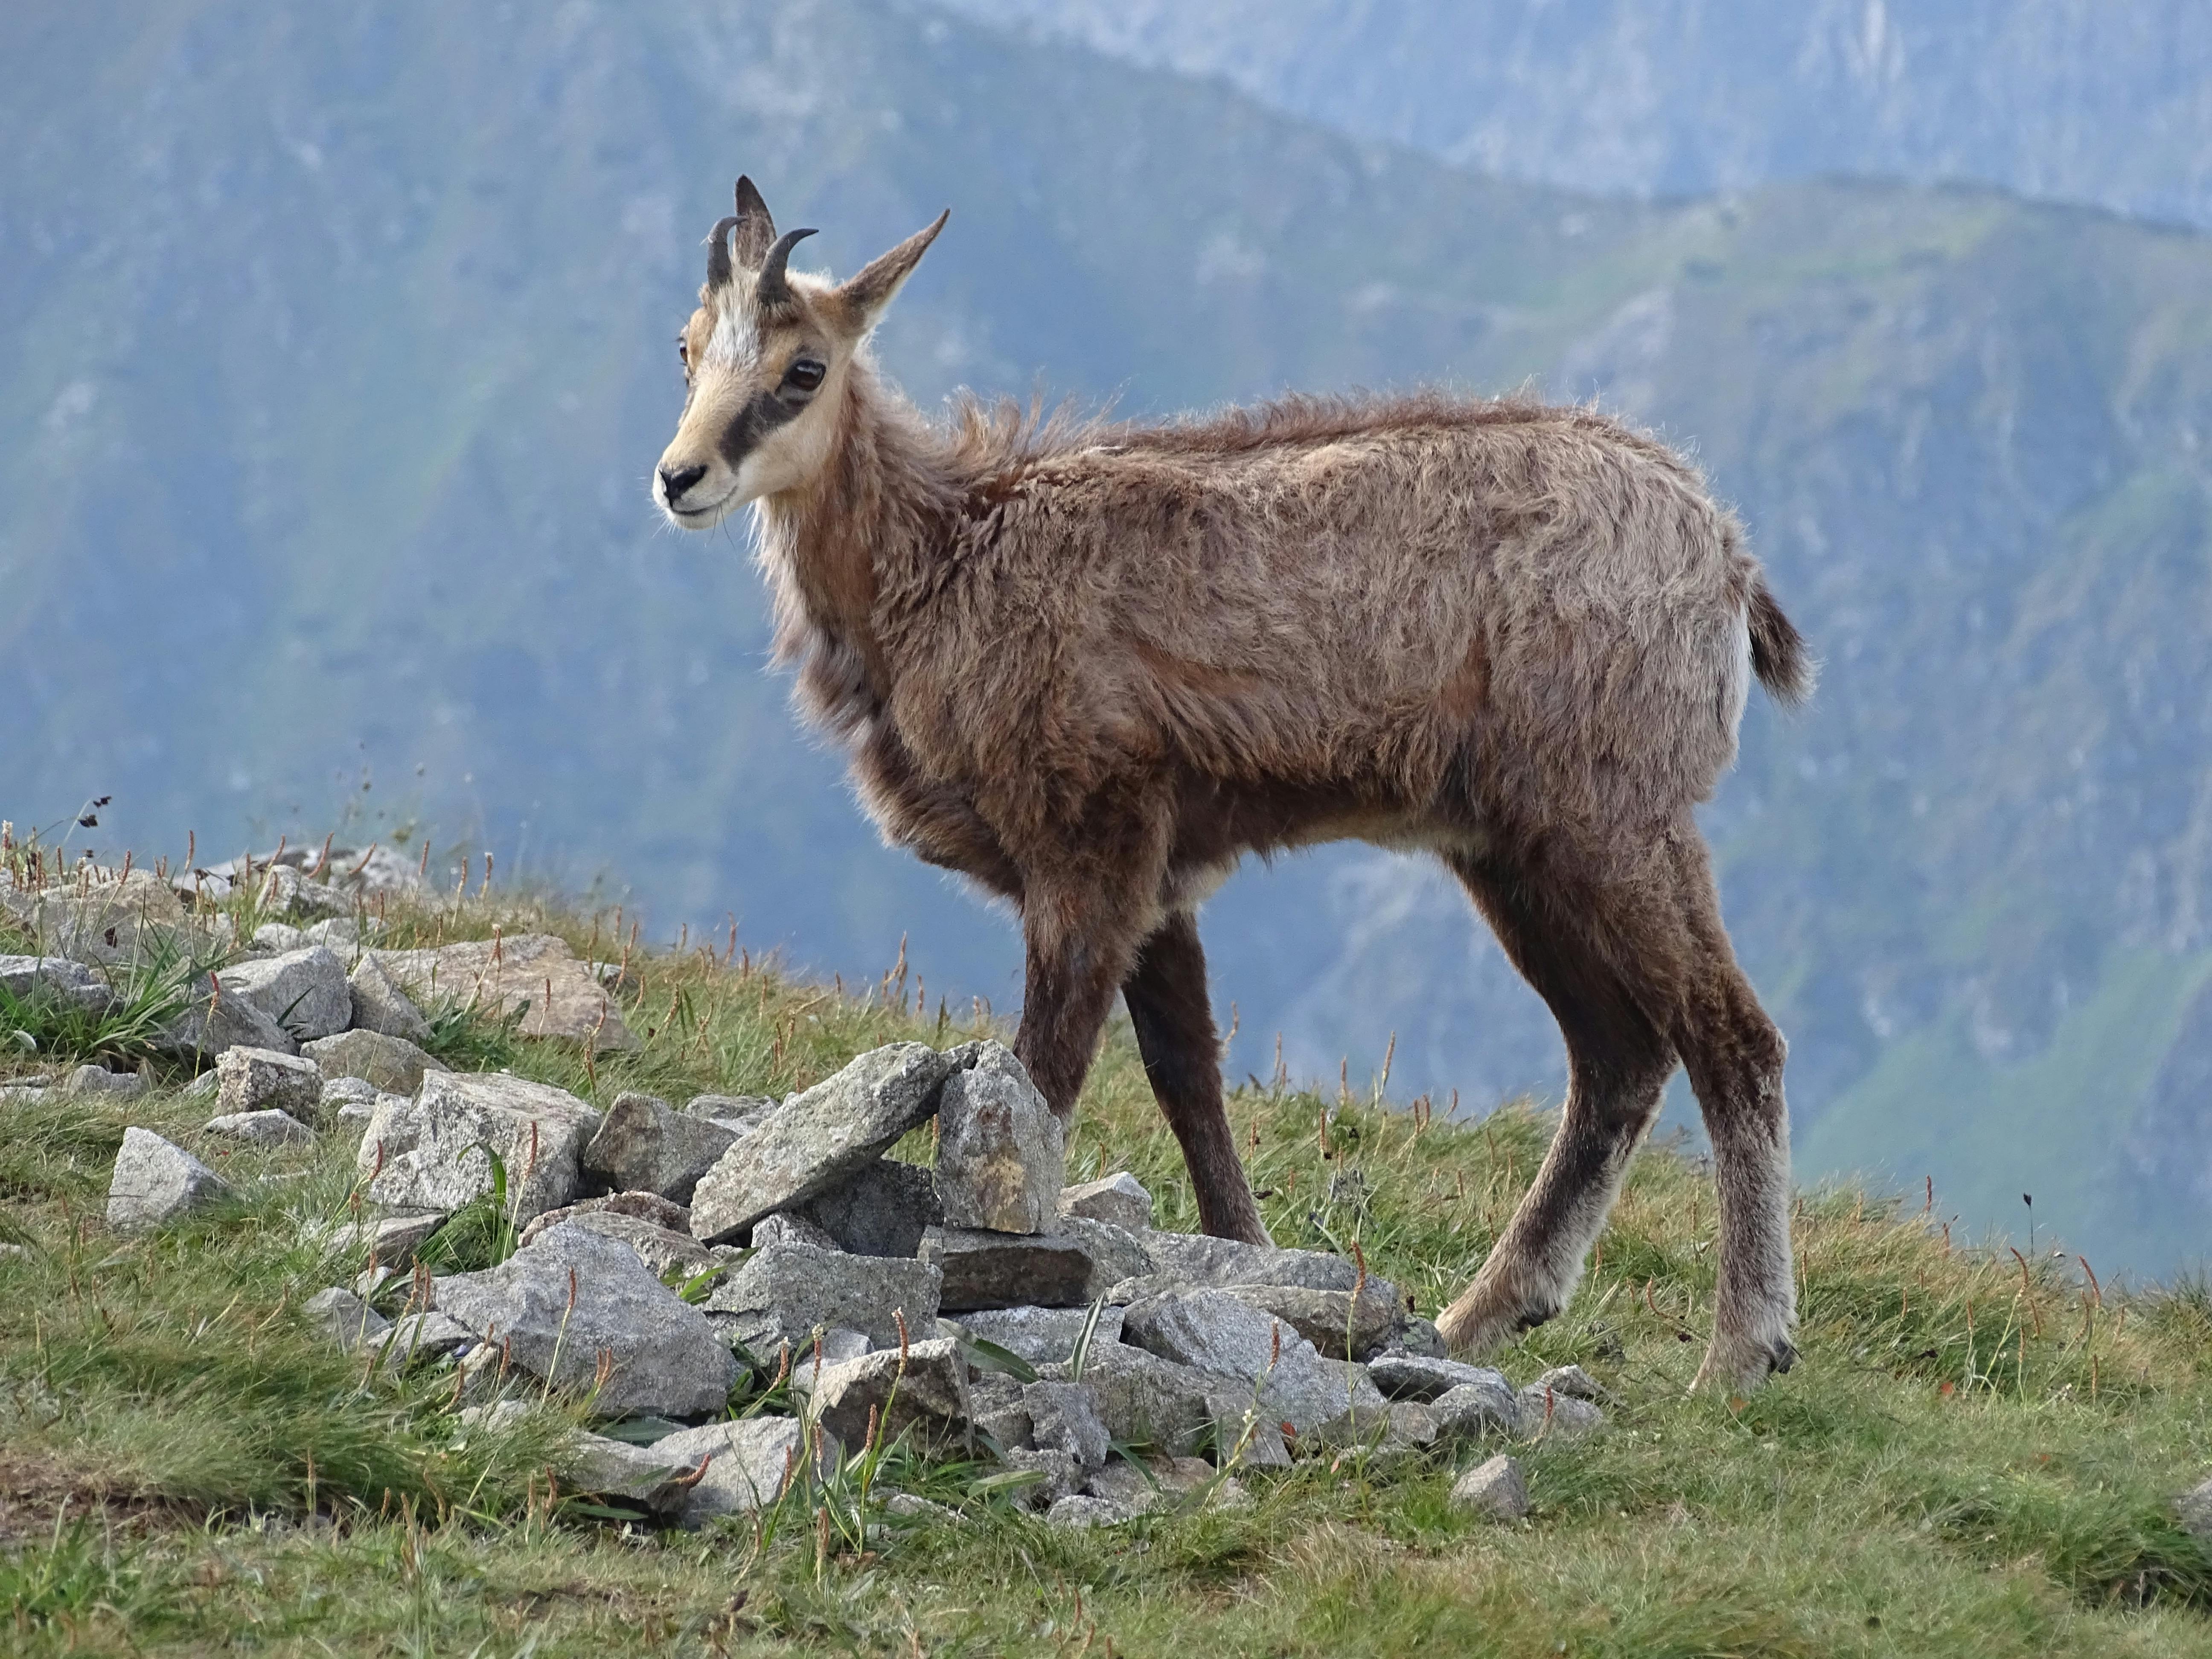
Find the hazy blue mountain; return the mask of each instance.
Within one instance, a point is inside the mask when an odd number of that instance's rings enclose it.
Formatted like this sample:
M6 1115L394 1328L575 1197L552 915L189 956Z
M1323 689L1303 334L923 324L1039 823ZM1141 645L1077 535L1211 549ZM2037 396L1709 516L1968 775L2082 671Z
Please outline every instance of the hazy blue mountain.
M1005 921L874 842L763 666L765 607L740 533L681 539L656 526L643 487L681 398L672 343L734 173L749 170L824 263L848 270L950 204L955 216L885 330L889 366L926 404L955 386L1068 392L1143 413L1301 386L1452 382L1597 396L1693 448L1749 522L1784 599L1828 662L1815 708L1788 722L1755 702L1742 764L1708 812L1740 945L1790 1033L1802 1173L1869 1164L1936 1184L1970 1219L2016 1221L2019 1193L2100 1259L2165 1269L2194 1252L2212 1175L2212 703L2203 648L2212 605L2206 533L2212 241L1982 191L1803 183L1686 204L1626 204L1490 179L1415 151L1354 141L1211 84L881 0L495 9L366 2L313 9L161 2L14 8L0 21L0 816L46 823L112 792L97 841L177 853L186 824L217 853L356 815L376 834L415 814L555 879L607 879L665 935L738 916L741 939L845 974L880 972L905 933L933 988L1014 1000L1016 949ZM1349 848L1231 883L1207 922L1222 1002L1239 1004L1235 1070L1266 1071L1279 1028L1295 1068L1364 1078L1398 1032L1394 1089L1459 1090L1470 1107L1557 1075L1556 1038L1455 896L1418 863Z
M1248 94L1364 137L1408 143L1485 170L1603 192L1699 193L1834 173L1988 181L2033 196L2098 204L2157 218L2212 225L2212 8L2170 0L951 0L979 19L1036 27L1139 62L1223 78Z

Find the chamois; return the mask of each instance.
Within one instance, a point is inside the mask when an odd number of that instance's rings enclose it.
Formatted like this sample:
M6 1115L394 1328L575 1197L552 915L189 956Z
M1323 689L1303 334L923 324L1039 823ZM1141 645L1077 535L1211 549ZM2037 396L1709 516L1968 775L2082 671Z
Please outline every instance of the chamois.
M674 524L704 530L750 503L759 562L774 590L778 659L797 663L801 705L845 742L863 802L885 837L1018 906L1027 958L1017 1052L1055 1113L1071 1115L1117 989L1125 999L1150 1082L1185 1154L1207 1232L1267 1241L1226 1116L1195 908L1244 854L1350 837L1439 855L1559 1023L1571 1064L1564 1118L1534 1183L1480 1273L1438 1322L1454 1352L1490 1351L1565 1305L1677 1060L1687 1066L1711 1137L1721 1195L1717 1324L1698 1382L1746 1388L1794 1359L1784 1042L1733 957L1693 808L1731 762L1752 677L1784 703L1809 693L1812 665L1732 519L1677 454L1588 409L1445 396L1299 398L1158 425L1045 422L966 401L941 425L926 421L873 368L866 341L949 215L837 283L787 269L804 228L779 235L757 190L745 178L709 240L707 279L680 342L689 392L652 489Z

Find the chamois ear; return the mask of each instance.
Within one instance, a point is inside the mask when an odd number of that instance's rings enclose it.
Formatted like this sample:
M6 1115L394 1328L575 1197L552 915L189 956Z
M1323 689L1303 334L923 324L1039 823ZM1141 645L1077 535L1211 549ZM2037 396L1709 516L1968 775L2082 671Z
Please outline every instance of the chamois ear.
M835 291L854 333L866 333L876 323L949 219L949 209L941 213L933 222L869 264Z
M740 176L736 181L734 192L735 228L733 252L738 265L757 272L778 235L772 217L760 193L748 176Z

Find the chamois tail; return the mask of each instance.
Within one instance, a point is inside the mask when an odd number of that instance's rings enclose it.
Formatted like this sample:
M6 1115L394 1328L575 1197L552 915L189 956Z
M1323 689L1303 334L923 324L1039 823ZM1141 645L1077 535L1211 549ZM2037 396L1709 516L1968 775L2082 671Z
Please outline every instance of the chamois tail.
M1785 707L1798 707L1812 696L1818 668L1798 630L1785 616L1761 576L1755 577L1747 615L1753 671L1769 694Z

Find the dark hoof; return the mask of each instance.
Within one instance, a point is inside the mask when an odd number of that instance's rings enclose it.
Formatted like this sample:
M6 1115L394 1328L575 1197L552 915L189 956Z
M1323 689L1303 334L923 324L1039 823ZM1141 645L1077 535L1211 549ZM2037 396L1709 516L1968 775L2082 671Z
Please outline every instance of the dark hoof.
M1785 1374L1790 1371L1798 1358L1797 1352L1792 1344L1785 1340L1778 1342L1769 1356L1770 1369L1777 1374Z
M1545 1310L1525 1312L1517 1320L1517 1329L1523 1334L1549 1322L1559 1310L1557 1305Z

